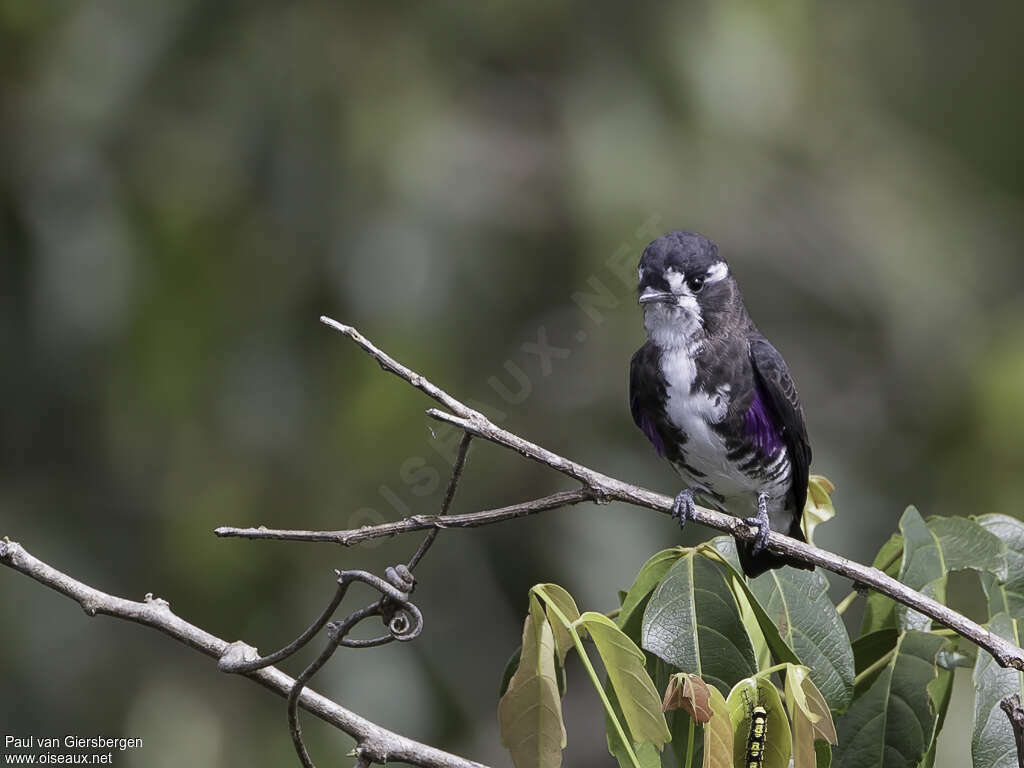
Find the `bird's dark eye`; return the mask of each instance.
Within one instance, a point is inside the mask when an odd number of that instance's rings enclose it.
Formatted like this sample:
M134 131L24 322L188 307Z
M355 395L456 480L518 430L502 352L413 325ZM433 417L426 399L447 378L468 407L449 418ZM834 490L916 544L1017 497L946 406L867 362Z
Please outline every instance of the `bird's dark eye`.
M687 278L686 283L691 292L696 293L700 291L704 287L705 281L705 276L694 275Z

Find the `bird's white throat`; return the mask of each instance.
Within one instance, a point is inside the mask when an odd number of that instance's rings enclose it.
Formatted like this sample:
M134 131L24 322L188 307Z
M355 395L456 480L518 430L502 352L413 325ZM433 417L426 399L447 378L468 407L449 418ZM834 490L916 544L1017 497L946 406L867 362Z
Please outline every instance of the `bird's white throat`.
M686 349L698 344L704 330L701 310L695 296L680 294L674 303L659 302L645 305L644 314L644 324L649 340L664 351Z

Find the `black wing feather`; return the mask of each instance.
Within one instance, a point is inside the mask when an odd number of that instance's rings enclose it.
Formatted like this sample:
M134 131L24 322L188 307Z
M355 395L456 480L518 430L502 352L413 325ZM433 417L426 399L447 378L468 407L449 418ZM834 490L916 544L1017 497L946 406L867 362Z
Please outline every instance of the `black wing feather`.
M630 369L630 406L632 418L639 428L641 425L641 418L642 410L641 401L644 397L643 364L643 357L644 349L640 348L632 357Z
M660 405L665 399L665 387L659 368L659 354L656 348L648 342L639 349L632 358L630 372L630 408L634 422L646 435L661 456L666 456L668 447L662 423L663 419Z
M750 341L750 356L757 384L766 398L782 431L783 441L788 450L792 469L792 488L794 496L796 517L794 528L798 529L807 495L811 451L803 413L796 388L784 359L771 343L762 337L756 337Z

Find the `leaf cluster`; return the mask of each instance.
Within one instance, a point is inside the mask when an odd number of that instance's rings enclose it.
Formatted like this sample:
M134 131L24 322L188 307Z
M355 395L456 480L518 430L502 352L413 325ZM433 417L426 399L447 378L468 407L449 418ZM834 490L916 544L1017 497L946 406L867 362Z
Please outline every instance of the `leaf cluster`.
M626 768L787 768L932 768L951 697L956 666L973 667L975 702L972 745L973 768L1011 768L1017 761L1013 731L999 704L1005 696L1024 693L1021 673L999 667L985 651L972 658L955 635L881 594L869 594L859 635L852 642L842 616L851 599L833 605L824 573L784 568L748 580L741 572L732 538L719 537L693 548L676 547L656 553L643 565L613 614L580 613L567 590L545 583L532 588L521 648L509 662L498 710L502 738L517 768L554 768L561 765L566 736L561 711L567 653L577 653L603 706L608 750ZM913 506L900 519L899 530L880 550L874 564L903 583L947 604L949 575L957 571L976 572L986 600L990 631L1019 644L1024 607L1024 523L1002 515L924 520ZM804 524L825 522L833 515L830 482L814 477ZM762 744L752 733L753 708L764 708L764 735Z

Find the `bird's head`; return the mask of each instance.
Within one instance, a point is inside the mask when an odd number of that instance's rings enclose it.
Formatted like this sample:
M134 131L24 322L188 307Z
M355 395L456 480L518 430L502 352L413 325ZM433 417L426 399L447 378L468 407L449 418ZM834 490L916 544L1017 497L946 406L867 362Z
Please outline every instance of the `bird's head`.
M726 263L719 255L717 244L701 235L685 231L673 231L655 240L647 246L640 261L638 273L638 300L644 310L644 324L651 341L663 348L688 346L729 327L745 315L739 291Z

